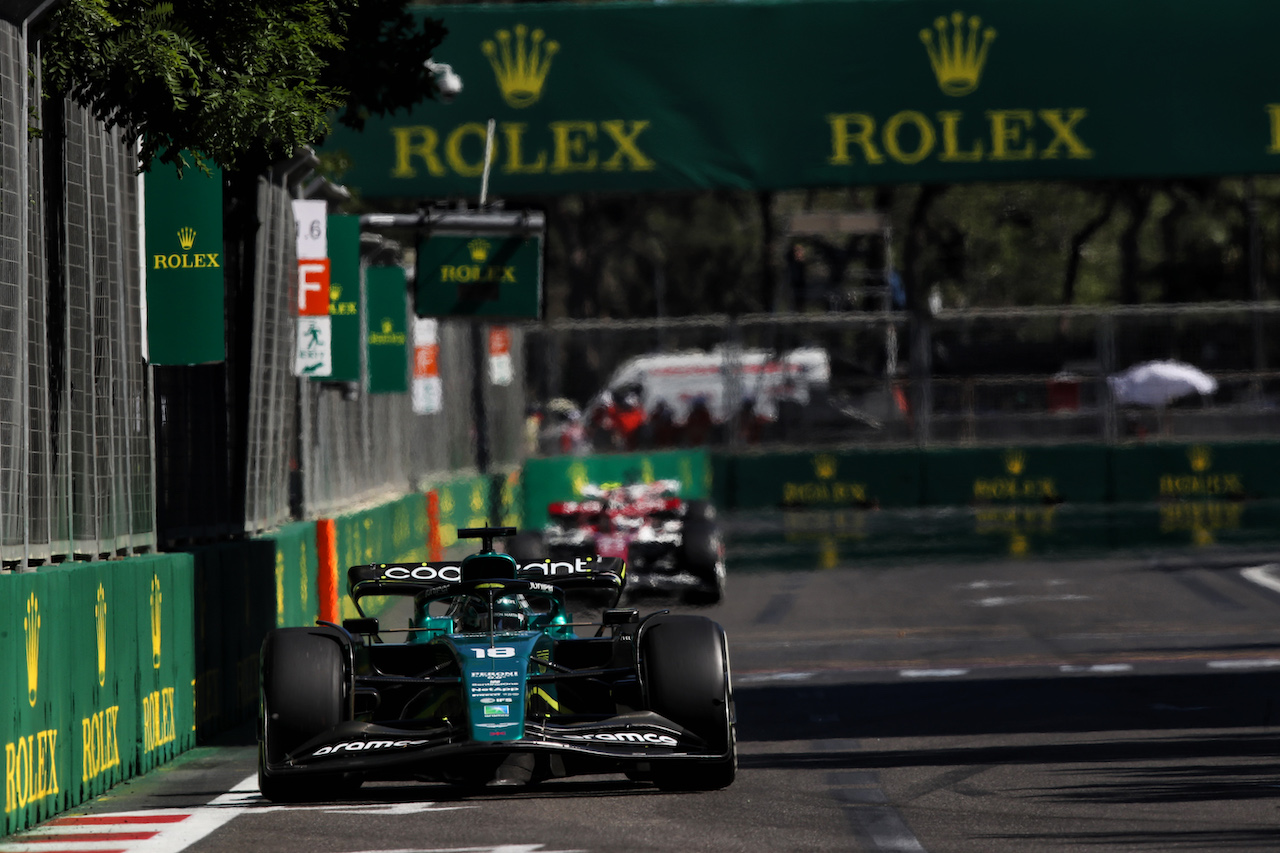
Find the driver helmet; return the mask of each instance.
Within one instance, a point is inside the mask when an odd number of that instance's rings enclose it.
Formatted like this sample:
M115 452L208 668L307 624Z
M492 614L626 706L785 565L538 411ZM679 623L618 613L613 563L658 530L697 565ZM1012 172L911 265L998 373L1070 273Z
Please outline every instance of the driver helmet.
M494 631L522 631L528 628L528 609L521 595L500 597L493 603L492 626ZM472 598L465 607L462 618L462 629L467 632L488 632L490 628L490 619L487 607L479 600Z

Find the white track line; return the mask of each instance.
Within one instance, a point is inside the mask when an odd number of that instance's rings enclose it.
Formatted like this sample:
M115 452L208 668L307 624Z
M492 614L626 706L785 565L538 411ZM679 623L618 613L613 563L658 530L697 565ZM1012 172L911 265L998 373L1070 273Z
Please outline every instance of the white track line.
M1239 572L1245 579L1276 592L1280 593L1280 579L1275 576L1274 571L1280 569L1280 565L1272 563L1243 569Z
M939 678L958 677L968 674L969 669L954 668L949 669L908 669L900 670L899 675L906 678Z

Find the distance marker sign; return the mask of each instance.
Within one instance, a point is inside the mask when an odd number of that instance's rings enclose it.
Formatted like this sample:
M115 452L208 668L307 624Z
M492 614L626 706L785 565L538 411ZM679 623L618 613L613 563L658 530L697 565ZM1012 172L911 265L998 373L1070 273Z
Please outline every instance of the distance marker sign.
M542 239L540 235L478 235L433 235L418 245L416 273L416 315L422 317L540 318L542 309Z

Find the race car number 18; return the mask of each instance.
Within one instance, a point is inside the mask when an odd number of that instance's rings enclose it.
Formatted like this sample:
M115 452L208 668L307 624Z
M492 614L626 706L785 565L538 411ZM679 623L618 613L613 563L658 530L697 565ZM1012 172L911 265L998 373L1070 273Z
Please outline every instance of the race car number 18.
M479 659L490 658L510 658L515 656L515 647L496 647L487 649L483 647L473 647L473 651Z

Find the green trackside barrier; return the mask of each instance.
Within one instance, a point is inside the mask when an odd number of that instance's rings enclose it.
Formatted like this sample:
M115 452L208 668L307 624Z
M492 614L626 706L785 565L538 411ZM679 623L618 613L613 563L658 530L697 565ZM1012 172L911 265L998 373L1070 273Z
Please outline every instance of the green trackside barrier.
M704 499L712 494L712 465L710 455L704 450L688 451L664 451L587 456L553 457L528 460L523 471L523 518L527 527L540 528L548 522L547 506L550 502L580 498L582 486L588 484L646 482L662 479L675 479L681 482L681 496L690 499Z
M1280 497L1280 443L1264 442L1239 442L1235 443L1126 445L1112 448L1112 475L1110 484L1113 501L1124 502L1208 500L1223 501Z
M343 619L358 615L346 595L346 571L349 566L379 562L405 562L426 560L427 555L426 503L424 494L414 493L381 505L357 512L335 517L335 529L339 593Z
M192 626L195 620L194 564L189 555L165 554L125 561L122 570L132 575L135 601L134 622L139 640L135 652L139 667L139 688L140 704L138 724L134 730L140 745L138 772L145 773L195 745L196 728L194 721L195 647Z
M275 600L276 606L275 627L302 627L314 624L317 612L316 577L318 562L316 539L316 522L308 521L286 525L260 537L275 544Z
M92 622L74 610L67 573L54 571L0 577L6 668L1 690L8 694L0 730L5 752L4 803L6 833L43 821L74 804L73 795L79 792L71 774L75 715L72 709L72 663L87 662L88 656L75 646L77 621Z
M716 475L724 473L732 477L731 501L726 505L737 508L792 507L846 508L855 507L914 507L922 503L923 478L921 453L914 450L843 450L835 451L740 455L715 466Z
M1102 502L1108 500L1108 448L1100 445L1067 445L1003 448L968 448L923 451L924 505L967 505Z
M447 549L458 544L457 529L488 526L491 515L490 511L492 487L489 478L477 475L444 480L431 484L428 488L438 494L440 517L439 521L441 545Z
M505 474L494 475L495 483L500 495L500 500L498 516L500 525L522 529L524 524L524 506L523 479L519 470L513 470Z
M228 542L190 549L194 564L196 603L193 632L196 664L196 728L201 739L225 730L254 716L258 697L258 654L264 634L276 625L277 610L275 574L276 550L271 539Z
M803 507L836 509L854 507L906 508L918 506L999 506L1009 504L1141 503L1159 501L1267 499L1280 496L1280 442L1240 442L1204 444L1157 444L1133 446L1073 445L931 449L841 450L800 453L717 454L712 465L716 481L712 491L721 507L731 509ZM526 469L526 483L548 470L545 463L556 462L547 479L565 479L564 467L587 464L573 459L531 461Z
M334 517L339 569L359 564L421 560L425 559L426 540L425 499L422 494L415 493L362 511Z
M0 575L0 699L11 712L0 715L0 737L5 753L3 834L25 829L106 790L110 786L167 761L195 744L192 688L195 672L192 631L194 605L192 559L186 554L162 554L108 562L62 564L30 573Z

